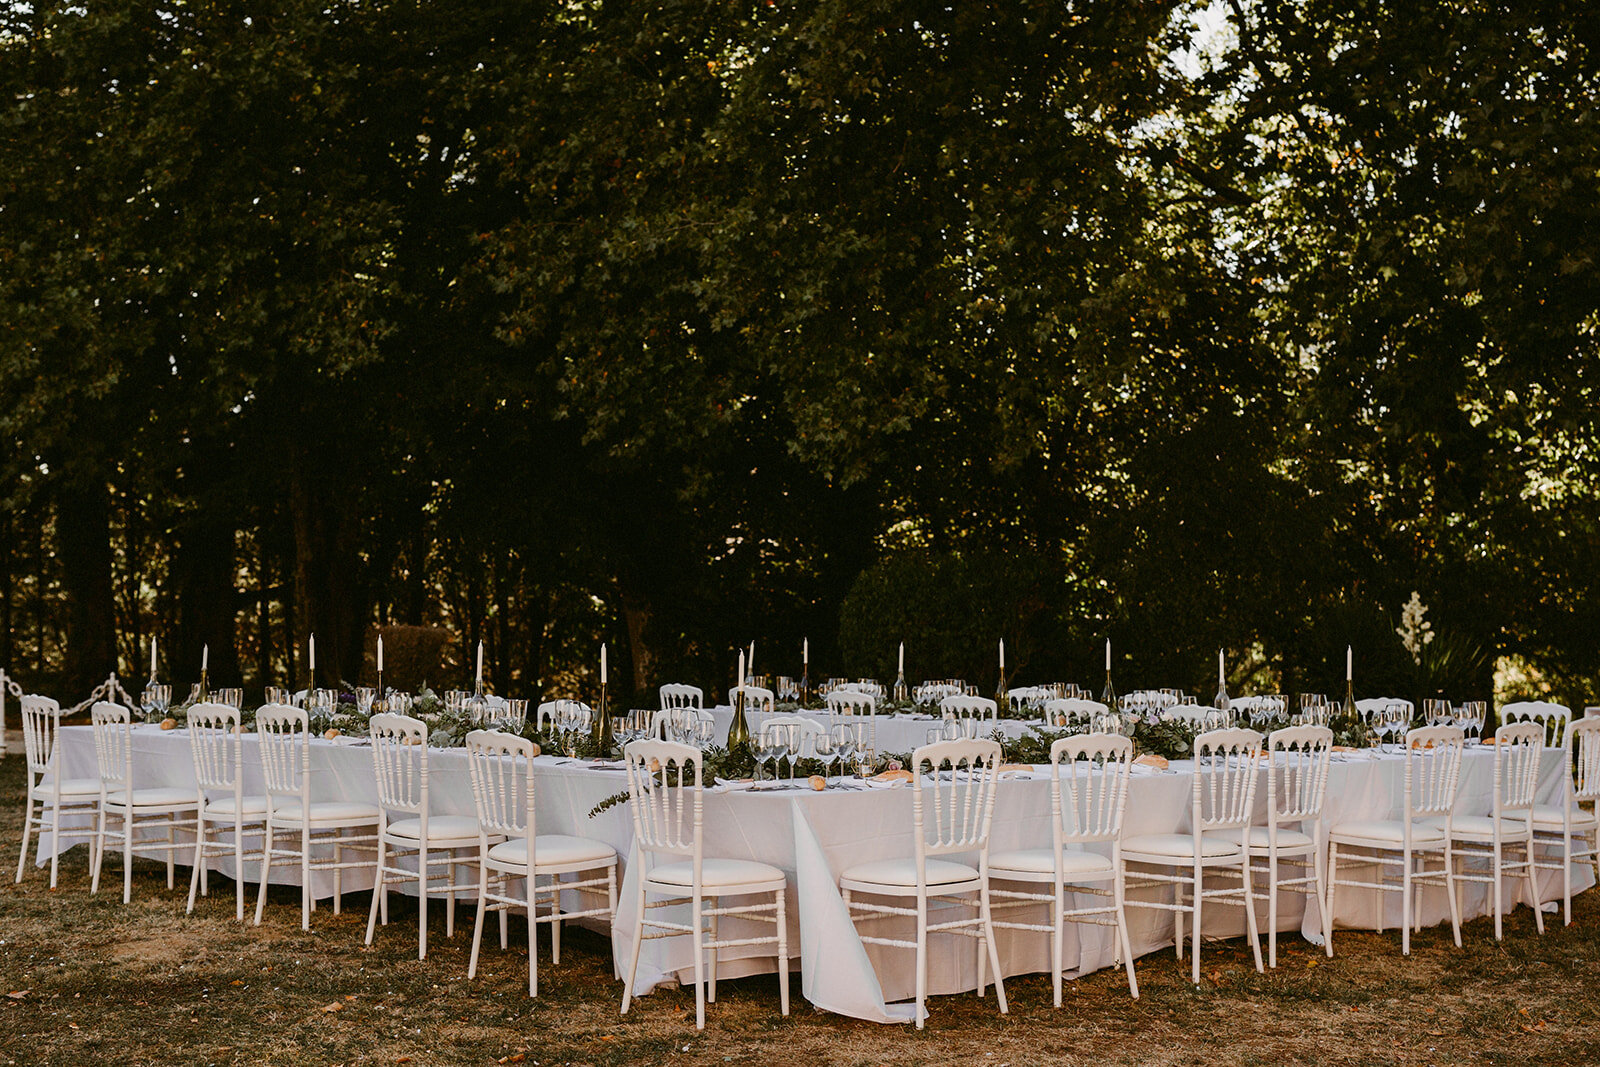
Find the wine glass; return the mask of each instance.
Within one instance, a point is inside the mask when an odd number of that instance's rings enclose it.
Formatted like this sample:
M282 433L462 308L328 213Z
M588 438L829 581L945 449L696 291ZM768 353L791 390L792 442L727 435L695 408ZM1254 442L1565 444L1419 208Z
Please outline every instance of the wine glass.
M1462 728L1467 735L1476 741L1480 740L1486 717L1486 701L1467 701L1455 708L1455 723Z
M359 710L364 716L371 713L373 703L376 696L376 689L372 687L357 687L355 691L356 703Z
M277 705L293 705L293 695L288 688L276 686L265 687L264 696L265 703Z
M774 757L776 750L774 735L774 731L769 730L761 732L753 748L753 755L756 771L756 780L760 781L762 777L762 766ZM774 769L774 778L776 778L776 769Z
M858 740L854 726L848 723L842 723L833 726L830 730L833 740L834 747L842 766L841 777L847 771L858 750Z
M524 729L526 721L529 701L525 698L507 698L502 717L503 728L509 731L519 733Z
M812 735L813 752L816 758L822 762L824 782L831 774L831 768L837 757L837 753L833 735L831 731L824 730Z
M794 767L794 755L795 747L791 727L781 727L767 731L772 743L772 750L774 769L774 780L778 777L778 765L786 759L789 763L789 774L792 780Z

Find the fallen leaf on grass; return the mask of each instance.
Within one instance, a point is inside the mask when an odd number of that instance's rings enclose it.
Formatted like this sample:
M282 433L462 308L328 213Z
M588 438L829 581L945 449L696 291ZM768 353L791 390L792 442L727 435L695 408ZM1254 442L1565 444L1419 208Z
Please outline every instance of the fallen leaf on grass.
M336 1001L319 1009L325 1013L331 1013L341 1011L345 1003Z
M502 1057L497 1061L500 1063L523 1063L526 1059L525 1054L520 1052L509 1056Z
M8 992L7 997L11 999L18 1000L25 998L31 991L25 989L23 990Z

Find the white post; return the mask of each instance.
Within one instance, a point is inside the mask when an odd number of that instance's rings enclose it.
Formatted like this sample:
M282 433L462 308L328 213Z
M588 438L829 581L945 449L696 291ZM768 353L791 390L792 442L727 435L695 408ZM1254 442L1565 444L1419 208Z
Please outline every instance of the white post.
M6 703L10 681L4 670L0 668L0 759L9 754L6 739Z

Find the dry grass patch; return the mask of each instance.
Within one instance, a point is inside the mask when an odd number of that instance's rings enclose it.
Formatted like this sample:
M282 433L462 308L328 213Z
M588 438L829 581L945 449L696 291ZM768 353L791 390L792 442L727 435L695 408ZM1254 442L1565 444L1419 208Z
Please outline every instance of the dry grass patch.
M298 893L274 890L261 928L234 922L233 884L218 876L193 916L183 915L186 882L168 892L161 864L137 861L132 905L120 904L120 875L95 898L88 895L87 849L66 856L58 891L31 867L22 885L0 885L0 986L0 1064L589 1064L933 1065L954 1063L1140 1065L1591 1064L1600 1063L1600 1009L1586 992L1600 983L1600 893L1584 894L1569 928L1554 919L1541 939L1525 907L1508 919L1506 941L1496 945L1487 919L1468 924L1464 950L1454 949L1447 928L1424 931L1403 959L1396 935L1341 931L1333 961L1292 936L1280 942L1280 967L1258 976L1241 941L1207 944L1202 986L1193 987L1169 950L1140 960L1141 1000L1129 1000L1120 971L1105 971L1068 984L1064 1009L1053 1009L1048 978L1032 975L1008 981L1011 1015L972 995L935 998L927 1031L868 1024L814 1011L796 994L791 1018L778 1016L775 977L723 982L704 1033L695 1033L693 995L685 990L658 990L622 1018L607 942L590 932L568 931L560 966L551 965L544 941L538 1000L526 998L525 927L513 919L510 950L502 953L488 934L477 981L464 980L470 943L470 910L453 939L444 938L443 915L433 908L428 961L416 961L415 908L394 897L392 921L371 950L363 946L367 896L350 896L341 915L319 909L309 935L298 928ZM14 865L21 827L22 759L0 759L0 836Z

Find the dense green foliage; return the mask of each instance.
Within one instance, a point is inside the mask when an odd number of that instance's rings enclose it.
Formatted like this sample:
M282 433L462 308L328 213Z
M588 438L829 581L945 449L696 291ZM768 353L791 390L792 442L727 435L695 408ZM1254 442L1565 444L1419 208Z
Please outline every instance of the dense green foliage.
M209 642L216 681L304 679L304 635L318 634L320 670L355 679L374 624L438 624L458 635L438 686L459 677L480 638L497 688L535 696L592 685L598 642L611 642L614 690L681 678L720 690L752 636L765 672L798 673L801 638L811 638L811 675L886 673L902 636L916 676L985 675L996 639L1007 638L1014 680L1098 681L1107 636L1120 680L1210 692L1214 649L1230 649L1234 688L1338 691L1343 646L1357 646L1363 687L1486 697L1495 661L1578 703L1600 675L1600 479L1596 478L1600 239L1600 23L1580 0L1485 6L1472 0L978 4L757 2L515 5L499 2L203 4L118 0L103 4L11 3L0 14L0 389L7 513L0 525L0 661L34 685L81 689L114 664L136 674L156 632L181 683ZM1439 638L1412 657L1394 632L1415 589Z

